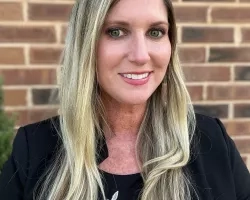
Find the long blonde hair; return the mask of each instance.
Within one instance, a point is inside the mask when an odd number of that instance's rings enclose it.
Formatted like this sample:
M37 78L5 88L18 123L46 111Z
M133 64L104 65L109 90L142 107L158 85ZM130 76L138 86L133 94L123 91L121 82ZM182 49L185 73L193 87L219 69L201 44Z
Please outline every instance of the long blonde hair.
M80 0L75 3L72 11L63 54L59 82L59 95L60 127L58 131L62 144L56 153L54 161L37 185L42 184L35 191L34 198L38 200L81 200L97 200L99 192L105 200L104 188L97 164L96 159L98 155L96 151L97 141L103 134L100 124L105 122L104 109L99 95L96 77L96 47L108 10L118 1L114 0ZM168 14L168 18L170 26L169 35L172 48L172 53L168 69L163 81L152 95L148 101L145 116L139 130L136 146L137 150L137 160L142 163L141 172L144 183L140 196L141 200L183 200L191 199L190 190L191 186L188 175L183 170L190 158L190 144L195 128L195 116L189 95L187 91L176 51L176 27L172 4L170 0L164 0Z

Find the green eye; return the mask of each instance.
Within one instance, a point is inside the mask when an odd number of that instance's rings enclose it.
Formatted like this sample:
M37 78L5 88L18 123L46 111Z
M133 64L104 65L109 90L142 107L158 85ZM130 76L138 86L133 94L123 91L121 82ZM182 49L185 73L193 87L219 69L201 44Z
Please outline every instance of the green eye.
M119 29L111 29L107 31L110 36L114 38L117 38L122 36L123 34L121 30Z
M161 30L158 30L157 29L149 31L149 36L150 36L154 38L159 38L163 36L164 34L165 33Z
M112 30L110 33L110 35L114 37L118 37L119 35L119 30Z

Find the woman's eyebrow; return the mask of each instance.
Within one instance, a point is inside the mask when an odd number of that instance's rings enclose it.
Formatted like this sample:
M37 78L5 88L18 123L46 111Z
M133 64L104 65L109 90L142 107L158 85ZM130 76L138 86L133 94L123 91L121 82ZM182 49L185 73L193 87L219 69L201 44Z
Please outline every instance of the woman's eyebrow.
M159 22L155 22L150 25L152 26L163 25L161 24L169 26L169 23L166 21L157 21Z
M125 26L129 26L129 23L125 21L115 20L109 20L105 22L104 25L113 24L115 24Z
M109 20L105 22L104 25L113 24L121 25L123 26L127 26L127 27L131 25L129 23L125 21L115 20ZM150 24L150 26L152 26L163 25L161 24L169 26L169 23L166 21L157 21Z

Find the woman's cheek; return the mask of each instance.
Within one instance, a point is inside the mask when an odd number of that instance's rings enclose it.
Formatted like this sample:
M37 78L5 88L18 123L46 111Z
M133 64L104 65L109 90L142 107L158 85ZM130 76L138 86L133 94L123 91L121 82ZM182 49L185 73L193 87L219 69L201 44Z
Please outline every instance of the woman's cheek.
M171 48L165 45L165 47L160 46L159 48L159 46L155 48L151 51L155 61L158 62L159 65L164 66L168 66L170 60L171 54Z

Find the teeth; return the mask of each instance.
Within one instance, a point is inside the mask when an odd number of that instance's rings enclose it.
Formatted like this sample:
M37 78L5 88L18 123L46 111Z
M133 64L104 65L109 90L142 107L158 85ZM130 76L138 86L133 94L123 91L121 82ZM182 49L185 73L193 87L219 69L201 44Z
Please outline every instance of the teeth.
M122 76L130 79L138 80L143 79L147 77L148 77L149 73L145 73L143 74L122 74Z

